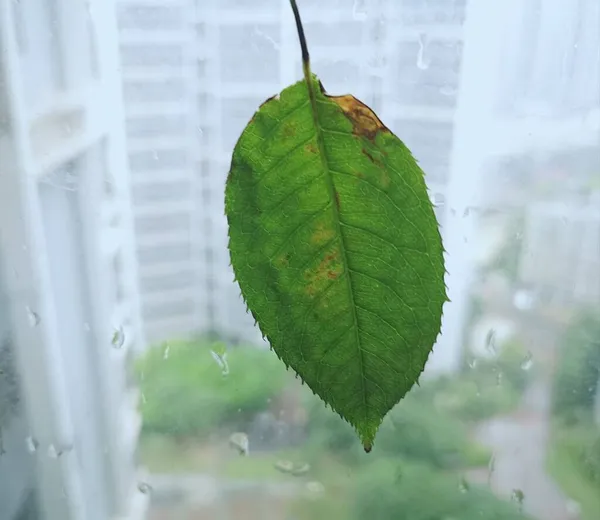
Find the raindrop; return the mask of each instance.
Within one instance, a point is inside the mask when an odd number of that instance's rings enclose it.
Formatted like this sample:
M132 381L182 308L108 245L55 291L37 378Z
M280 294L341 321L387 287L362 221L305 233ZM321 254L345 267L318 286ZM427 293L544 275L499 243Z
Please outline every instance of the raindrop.
M202 127L200 126L197 127L198 132L202 137L204 133Z
M503 379L503 375L502 372L498 371L498 372L496 375L496 385L501 387Z
M111 342L114 348L119 349L121 349L125 341L125 336L122 325L119 328L114 331Z
M229 373L229 366L226 358L227 354L223 345L221 348L216 348L210 351L213 358L220 368L223 376L227 376Z
M293 462L292 462L288 460L278 460L274 465L275 469L283 473L290 474L293 472L294 466Z
M442 95L447 96L449 97L454 96L457 94L457 89L450 85L445 85L441 87L440 92Z
M239 453L241 455L247 456L249 453L249 440L247 434L240 432L236 432L231 435L229 439L229 444L232 448L236 449Z
M520 365L520 368L525 371L529 371L532 368L533 364L533 357L532 352L528 351L525 357L522 361Z
M473 357L467 361L467 363L469 368L474 369L477 367L477 358Z
M491 328L492 329L489 329L486 335L485 342L485 346L487 351L494 355L497 353L496 340L496 333L495 329Z
M469 483L466 481L465 477L462 477L459 483L459 491L464 494L465 493L466 493L469 491L470 487Z
M143 391L141 394L141 399L143 404L146 404L147 400L146 399L145 393Z
M272 45L274 49L279 50L280 50L280 45L272 37L256 27L255 26L254 33L257 35L262 37L266 40Z
M364 0L355 0L353 4L353 8L352 12L354 20L359 21L365 21L367 18L367 14Z
M138 490L143 494L148 494L153 491L151 490L153 489L151 485L145 482L141 482L139 483L138 484Z
M158 153L155 149L153 152L153 158L154 160L158 160L159 158Z
M418 40L419 46L419 50L417 55L417 59L416 66L421 70L427 70L431 62L424 59L424 54L426 46L426 34L421 33Z
M476 211L479 209L478 207L474 206L467 206L464 211L463 214L463 218L467 217L469 216L471 212Z
M26 445L29 452L32 453L36 452L38 447L39 447L39 443L34 437L30 436L29 435L26 439Z
M321 497L324 493L325 489L322 483L315 481L311 481L306 484L306 488L309 494L310 498L317 499Z
M518 505L519 511L522 511L523 504L525 497L525 496L522 490L518 489L513 489L511 493L511 499L512 501L517 503Z
M0 457L7 453L4 447L4 441L2 432L0 429Z
M167 344L164 350L163 357L164 360L168 360L170 352L170 344Z
M291 473L295 476L302 476L308 473L310 469L310 465L308 463L304 463L302 464L294 467Z
M492 454L489 460L488 465L488 486L491 484L491 480L493 475L495 471L495 465L496 463L495 454Z
M48 447L47 453L50 458L56 459L60 457L66 452L70 451L73 448L69 446L63 449L58 449L53 445L55 444L50 444Z
M29 324L32 328L38 326L41 320L40 316L28 306L27 305L26 310Z
M445 198L444 194L440 193L436 193L429 197L434 207L443 207L445 203Z

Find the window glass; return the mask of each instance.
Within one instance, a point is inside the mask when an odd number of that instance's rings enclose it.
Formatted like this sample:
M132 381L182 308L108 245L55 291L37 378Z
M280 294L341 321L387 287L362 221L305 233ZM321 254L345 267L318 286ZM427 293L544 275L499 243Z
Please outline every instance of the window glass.
M298 111L283 115L281 90L303 79L301 48L289 0L12 0L0 7L0 520L600 520L600 2L596 0L298 0L313 70L330 96L352 94L373 109L385 127L402 141L421 169L444 248L446 291L441 330L418 382L382 420L372 451L366 454L354 429L321 401L279 357L283 349L306 360L312 320L327 319L319 338L319 382L343 381L349 400L361 395L348 378L377 364L378 372L363 381L365 388L386 387L385 372L394 359L412 367L424 331L395 324L401 313L425 321L432 305L423 295L429 258L409 269L407 262L420 255L422 204L407 203L414 185L403 162L390 169L389 132L362 135L349 119L317 102L323 133L316 132L308 101ZM267 289L243 293L248 298L268 298L263 307L248 309L232 266L229 244L246 237L253 250L234 253ZM314 247L314 266L329 255L316 244L324 236L344 254L339 267L312 281L303 248ZM230 230L225 187L250 178L254 188L239 194L241 230ZM308 234L313 221L294 221L299 201L314 195L314 210L340 222ZM268 313L282 331L292 312L299 328L274 345L258 325ZM309 303L304 312L293 312L291 298L278 292L289 281ZM278 130L247 147L239 135L250 137L265 120ZM396 260L381 244L401 225L404 231ZM347 307L326 306L335 290L346 291ZM401 279L397 312L384 290ZM261 242L264 229L285 240L279 247ZM414 333L405 350L381 348L387 335L400 347ZM281 153L288 145L299 160L292 168ZM383 295L368 299L368 277ZM329 135L321 148L313 146L317 135ZM402 372L386 384L404 385ZM360 245L360 234L369 234L368 247Z

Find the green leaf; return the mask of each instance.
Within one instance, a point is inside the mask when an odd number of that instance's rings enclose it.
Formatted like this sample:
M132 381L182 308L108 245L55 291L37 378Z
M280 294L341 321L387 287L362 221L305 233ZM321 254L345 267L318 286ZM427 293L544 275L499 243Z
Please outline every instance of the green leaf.
M383 416L413 387L424 367L440 329L443 303L447 300L444 282L443 248L436 218L427 192L423 173L407 148L379 119L372 110L351 95L328 96L317 78L310 73L308 52L297 8L291 0L301 42L305 78L262 104L236 143L226 187L225 202L229 228L231 262L243 296L258 325L277 355L319 396L355 428L367 453L371 448Z
M264 103L243 132L235 148L226 189L226 212L228 216L232 265L246 303L275 352L320 397L356 428L366 449L370 448L382 418L410 390L422 371L440 329L442 306L446 299L441 238L421 171L406 146L381 123L370 109L352 96L329 97L314 77L318 113L313 114L306 82L300 81Z

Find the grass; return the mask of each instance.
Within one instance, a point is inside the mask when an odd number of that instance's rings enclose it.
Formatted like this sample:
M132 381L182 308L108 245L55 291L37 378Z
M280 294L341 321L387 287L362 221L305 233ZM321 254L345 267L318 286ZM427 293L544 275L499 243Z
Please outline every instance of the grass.
M580 463L573 449L573 430L556 428L554 432L547 460L547 467L549 472L568 496L579 503L582 513L582 520L600 520L600 487L589 479L584 473Z
M235 479L273 480L288 477L275 468L277 460L288 460L298 464L304 462L300 453L292 450L266 453L253 453L251 450L249 456L241 456L235 451L229 448L226 442L214 444L199 443L194 441L178 442L165 436L157 435L143 435L140 441L140 455L142 464L154 473L207 473L217 476Z

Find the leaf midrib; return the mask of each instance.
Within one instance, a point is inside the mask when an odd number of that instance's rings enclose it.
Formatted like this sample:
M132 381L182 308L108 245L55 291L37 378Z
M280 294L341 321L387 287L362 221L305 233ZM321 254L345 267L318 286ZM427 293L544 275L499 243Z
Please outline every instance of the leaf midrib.
M340 238L342 261L344 265L347 290L349 294L355 333L356 343L358 350L359 367L361 380L361 392L363 397L364 415L364 419L368 421L368 411L365 381L364 356L358 329L358 319L353 290L350 277L349 266L344 238L342 233L340 213L336 203L336 192L325 148L323 134L318 115L318 109L315 86L312 79L307 84L317 143L331 203L331 207L336 231Z

